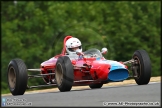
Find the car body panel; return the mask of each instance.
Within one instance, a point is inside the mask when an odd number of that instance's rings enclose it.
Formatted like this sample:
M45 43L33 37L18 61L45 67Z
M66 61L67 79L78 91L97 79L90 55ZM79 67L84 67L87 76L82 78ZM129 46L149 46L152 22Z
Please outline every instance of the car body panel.
M85 82L83 83L86 83L86 80L92 83L105 82L114 81L114 82L118 81L122 81L128 78L129 74L128 70L126 66L120 62L111 60L108 60L103 57L101 53L98 49L92 48L94 49L90 49L84 52L85 55L84 56L76 55L63 55L61 54L51 58L48 60L41 63L41 69L42 69L41 73L44 74L51 72L55 72L55 69L58 57L63 56L67 56L70 58L71 62L74 67L74 81L79 81L84 80ZM51 78L50 76L46 76L46 78ZM92 81L92 82L90 81L91 79ZM54 76L53 77L54 79Z

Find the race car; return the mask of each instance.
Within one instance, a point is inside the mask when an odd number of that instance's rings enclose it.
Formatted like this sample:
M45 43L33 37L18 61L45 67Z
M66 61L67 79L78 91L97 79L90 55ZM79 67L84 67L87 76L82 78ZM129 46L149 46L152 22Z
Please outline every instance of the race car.
M60 91L61 92L63 92L70 91L73 86L82 86L87 85L92 89L96 88L100 88L105 84L111 82L121 82L131 77L132 78L133 77L138 85L145 85L149 83L151 75L151 63L150 58L148 54L145 50L136 50L133 54L132 58L129 60L124 62L120 61L111 60L105 59L104 55L108 52L108 48L102 48L101 52L99 49L93 48L87 50L83 52L78 51L77 50L75 55L68 55L66 52L65 46L65 42L70 38L72 38L72 36L66 36L64 39L62 52L59 54L45 61L40 64L40 68L34 69L28 69L23 60L19 58L13 59L9 62L8 67L7 77L8 79L8 85L9 89L13 96L19 95L23 95L27 89L35 88L39 87L52 86L56 85ZM28 86L28 83L27 83L30 78L35 78L38 77L42 77L45 83L45 85ZM35 75L28 74L29 71L41 72L39 74Z

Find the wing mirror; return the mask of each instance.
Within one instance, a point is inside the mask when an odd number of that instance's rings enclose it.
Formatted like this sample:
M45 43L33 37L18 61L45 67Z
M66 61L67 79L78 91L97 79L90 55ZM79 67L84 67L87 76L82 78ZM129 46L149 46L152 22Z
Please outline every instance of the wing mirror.
M101 52L102 54L106 54L108 51L108 49L106 48L102 48Z

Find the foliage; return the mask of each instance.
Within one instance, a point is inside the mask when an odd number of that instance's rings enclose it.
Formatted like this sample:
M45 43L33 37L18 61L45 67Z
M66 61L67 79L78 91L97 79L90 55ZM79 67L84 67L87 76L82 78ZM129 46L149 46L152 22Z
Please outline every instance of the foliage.
M17 1L17 5L12 1L1 1L1 34L2 38L1 51L1 64L2 92L4 93L8 91L6 78L7 74L7 67L10 60L15 58L19 58L23 59L26 64L28 68L40 68L40 63L44 61L61 52L63 40L65 36L70 35L78 38L82 41L83 47L83 51L91 47L95 47L100 49L103 47L107 47L109 52L105 57L109 59L113 59L119 61L125 61L131 59L132 55L136 49L143 49L147 51L151 59L152 63L152 76L156 76L160 75L161 71L160 61L161 57L160 53L161 49L160 41L161 17L160 15L161 3L157 1L148 1L150 2L142 1L112 1L108 2L104 1L71 1L67 2L63 1ZM41 83L42 79L35 79L28 84L37 84Z

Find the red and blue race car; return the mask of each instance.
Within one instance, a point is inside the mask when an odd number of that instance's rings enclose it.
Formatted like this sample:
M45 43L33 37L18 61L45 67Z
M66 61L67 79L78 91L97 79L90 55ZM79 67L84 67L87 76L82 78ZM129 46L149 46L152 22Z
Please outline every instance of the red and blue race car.
M74 86L89 85L90 88L100 88L105 84L111 82L120 82L125 80L131 77L133 77L138 85L141 85L148 84L150 80L151 74L151 62L148 53L144 50L136 50L133 54L132 58L129 60L124 62L112 60L105 59L103 55L107 52L107 48L103 48L102 51L99 50L95 48L90 49L84 52L76 52L76 55L68 55L66 54L65 43L68 39L72 37L73 36L66 36L64 39L63 48L61 54L55 56L45 61L40 64L40 68L36 69L27 69L27 67L22 59L14 59L9 62L8 69L7 77L8 79L8 86L12 95L23 95L27 89L40 87L51 86L56 85L61 92L70 91L73 85ZM34 78L37 77L42 77L44 81L46 84L44 85L30 86L29 87L27 82L30 78ZM39 74L35 75L28 75L28 71L36 71L40 72ZM80 54L83 53L84 55ZM127 65L130 64L129 66Z

